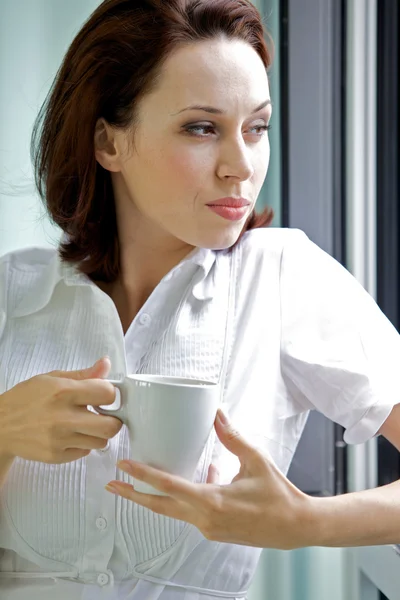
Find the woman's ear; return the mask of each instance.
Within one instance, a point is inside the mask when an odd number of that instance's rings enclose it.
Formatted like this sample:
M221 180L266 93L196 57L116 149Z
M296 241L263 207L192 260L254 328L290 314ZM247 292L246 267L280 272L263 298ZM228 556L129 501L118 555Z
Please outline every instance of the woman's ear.
M116 142L114 129L106 122L104 118L100 118L96 124L94 138L95 156L98 163L105 169L112 172L120 172L120 167L119 162L120 156L115 142Z

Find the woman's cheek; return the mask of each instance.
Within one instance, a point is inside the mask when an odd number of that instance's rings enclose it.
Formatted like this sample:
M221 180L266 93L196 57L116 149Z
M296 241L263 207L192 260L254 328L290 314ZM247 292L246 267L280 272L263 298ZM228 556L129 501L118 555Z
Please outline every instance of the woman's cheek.
M194 186L193 184L203 181L204 183L204 177L210 172L211 166L210 158L207 158L204 154L185 152L186 153L172 154L168 163L168 167L169 172L180 175L181 180L187 182L190 186Z

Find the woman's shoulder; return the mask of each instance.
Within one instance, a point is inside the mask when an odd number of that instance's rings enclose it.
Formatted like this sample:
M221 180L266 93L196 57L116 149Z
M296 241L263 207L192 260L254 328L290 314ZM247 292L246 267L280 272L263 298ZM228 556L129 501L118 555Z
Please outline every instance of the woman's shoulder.
M305 232L299 229L291 228L261 228L248 231L241 239L237 247L240 280L252 285L259 280L279 283L281 293L286 294L290 298L300 290L312 294L325 286L330 289L332 285L343 290L349 287L355 287L354 278L346 268L327 252L309 238Z
M272 292L272 289L279 289L284 258L286 252L291 246L298 247L297 251L289 254L302 254L302 240L308 240L306 234L300 230L287 228L257 228L246 232L229 255L234 262L235 271L239 284L238 294L244 304L250 294L253 298L256 294L259 302L264 302L264 294Z
M34 298L36 293L43 294L45 286L51 286L59 270L59 262L57 248L36 246L17 249L9 252L0 256L0 309L12 314L20 301L27 302L31 302Z
M25 269L29 271L41 270L52 262L57 255L57 249L53 247L46 247L34 246L16 249L0 256L0 269L3 271L7 269Z
M302 245L305 241L310 239L307 236L302 230L295 228L271 227L262 227L249 230L243 236L240 242L243 254L256 253L262 253L281 254L287 245Z
M289 228L267 227L269 228L258 228L247 231L243 236L237 246L237 251L240 257L240 261L244 269L265 269L275 268L280 269L283 255L293 254L299 257L304 253L310 240L302 230Z

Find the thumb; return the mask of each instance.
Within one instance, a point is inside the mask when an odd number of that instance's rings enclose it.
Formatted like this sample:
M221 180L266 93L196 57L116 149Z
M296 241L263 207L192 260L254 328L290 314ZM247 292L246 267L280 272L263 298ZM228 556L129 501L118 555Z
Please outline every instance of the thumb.
M215 424L215 428L219 439L226 448L235 455L239 457L245 457L254 454L255 448L235 429L233 427L230 421L224 412L220 409L218 409Z
M94 378L105 378L109 374L111 366L111 362L108 356L105 356L100 359L90 367L73 371L54 371L47 374L53 377L58 377L71 379L76 380L82 380Z

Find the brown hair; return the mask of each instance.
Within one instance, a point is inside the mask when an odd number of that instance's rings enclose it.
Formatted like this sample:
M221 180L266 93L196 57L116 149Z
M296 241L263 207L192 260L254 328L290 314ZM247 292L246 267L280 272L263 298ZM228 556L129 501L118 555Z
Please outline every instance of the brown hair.
M215 38L221 35L246 41L257 51L267 70L271 63L271 53L266 42L266 33L259 13L250 0L104 0L93 13L72 42L34 125L31 148L37 188L51 219L68 235L68 239L60 244L59 252L63 261L76 263L79 270L99 281L112 282L118 278L120 267L116 217L110 173L98 164L95 157L94 134L97 120L102 117L113 126L124 128L135 124L135 108L139 100L155 87L164 61L178 45ZM268 207L262 214L253 213L247 221L241 234L252 228L270 225L274 212Z

